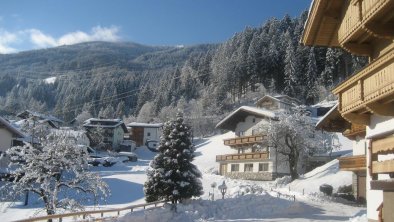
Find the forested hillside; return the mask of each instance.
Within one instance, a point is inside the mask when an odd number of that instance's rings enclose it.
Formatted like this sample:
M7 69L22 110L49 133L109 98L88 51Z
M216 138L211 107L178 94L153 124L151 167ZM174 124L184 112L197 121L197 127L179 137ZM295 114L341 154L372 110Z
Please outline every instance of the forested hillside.
M252 102L265 93L282 93L296 97L309 105L330 96L329 90L339 82L367 63L365 58L355 57L339 49L304 47L299 43L307 13L304 13L297 18L286 16L282 19L270 19L259 27L247 27L241 32L237 33L227 41L218 45L209 44L184 47L157 47L145 46L133 43L116 43L94 42L0 56L0 105L2 112L12 114L25 109L51 113L68 121L76 117L82 119L91 116L100 116L110 118L131 118L139 121L164 120L177 109L183 109L186 117L195 124L194 128L198 134L199 125L214 124L215 116L220 116L241 104ZM57 77L55 83L48 83L43 80L49 77Z

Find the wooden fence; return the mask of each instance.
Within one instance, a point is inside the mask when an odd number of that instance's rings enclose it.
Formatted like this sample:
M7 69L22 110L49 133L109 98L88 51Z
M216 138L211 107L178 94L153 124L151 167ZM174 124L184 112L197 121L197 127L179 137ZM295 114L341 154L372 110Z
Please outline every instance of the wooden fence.
M128 207L111 209L99 210L85 211L68 213L51 215L36 217L20 220L14 222L25 222L46 221L50 220L62 222L64 218L69 218L73 221L81 221L85 220L92 221L103 221L119 217L121 212L127 211L132 212L137 208L151 209L163 206L163 205L169 201L158 201L154 202L129 206ZM93 216L98 215L95 217Z

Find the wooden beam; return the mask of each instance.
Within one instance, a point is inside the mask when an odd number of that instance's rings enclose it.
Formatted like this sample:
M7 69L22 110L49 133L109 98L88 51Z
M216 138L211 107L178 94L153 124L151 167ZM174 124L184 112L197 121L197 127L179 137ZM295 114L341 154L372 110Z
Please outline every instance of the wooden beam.
M365 126L369 125L370 121L370 115L366 114L360 114L350 113L346 113L341 115L348 121L352 123L357 124L365 125Z
M367 109L374 113L375 114L383 116L394 116L394 105L393 103L381 104L377 102L369 104L366 105Z
M341 46L345 49L351 53L359 55L368 56L370 57L372 55L373 49L371 45L370 44L356 43L345 43Z
M394 181L381 181L377 180L375 181L371 181L370 183L372 191L373 190L379 190L390 191L394 191Z
M385 138L380 139L372 140L372 153L375 154L385 154L394 153L394 136L390 136Z
M372 173L377 174L394 173L394 160L386 160L384 161L373 161L372 164L373 168L372 169Z
M365 24L364 27L366 29L376 37L378 38L393 39L394 37L394 24L392 23L382 24L374 22L370 22L372 23Z

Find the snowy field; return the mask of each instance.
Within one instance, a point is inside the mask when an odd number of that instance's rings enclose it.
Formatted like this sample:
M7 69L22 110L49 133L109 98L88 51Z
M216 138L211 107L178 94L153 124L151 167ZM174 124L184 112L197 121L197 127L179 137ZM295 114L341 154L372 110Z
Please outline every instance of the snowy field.
M153 210L133 212L122 217L117 221L367 221L365 214L366 209L344 201L323 196L318 190L321 184L327 183L333 186L335 191L339 186L351 184L352 177L350 172L338 171L338 161L335 160L300 177L300 179L288 184L281 182L264 182L227 179L216 174L218 166L214 156L231 152L229 147L223 145L223 138L235 137L233 133L225 134L195 141L196 145L196 157L194 162L199 168L203 174L202 180L205 193L200 198L178 205L176 212L172 211L169 205ZM155 154L145 149L139 148L136 152L139 158L137 162L116 165L112 167L94 167L93 169L99 172L110 187L112 195L108 198L106 203L102 203L99 207L87 207L91 209L102 209L122 207L145 202L143 192L143 185L146 180L145 172L151 160ZM37 212L41 205L31 196L29 206L25 207L20 203L1 203L0 208L0 221L3 222L26 218L35 215L43 215L44 212ZM225 199L221 201L221 195L218 189L211 189L211 183L221 184L225 180L228 190ZM215 201L211 201L210 191L214 193ZM289 196L295 196L296 202ZM283 194L278 199L278 193Z

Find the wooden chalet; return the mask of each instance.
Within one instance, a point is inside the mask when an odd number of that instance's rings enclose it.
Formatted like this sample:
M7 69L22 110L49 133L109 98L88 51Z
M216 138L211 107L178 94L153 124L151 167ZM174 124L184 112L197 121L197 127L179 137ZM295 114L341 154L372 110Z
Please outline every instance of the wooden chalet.
M266 95L256 102L256 107L246 106L242 106L231 113L218 123L216 128L233 131L236 137L223 140L224 145L228 146L233 149L233 153L216 156L216 160L219 164L219 173L231 178L235 178L253 180L272 180L278 177L289 174L289 170L287 164L280 164L278 160L280 155L268 145L267 137L261 128L262 125L267 124L271 121L277 121L276 111L288 111L300 102L290 97L281 95L273 96Z
M394 153L394 58L394 0L313 0L302 39L304 45L315 46L340 47L353 54L358 55L368 56L370 63L363 69L338 85L333 91L339 98L338 111L342 117L352 125L348 132L357 134L365 127L365 137L368 141L368 149L366 157L368 171L366 179L368 221L394 221L394 171L394 161L392 157ZM376 209L383 215L381 219L379 213Z

